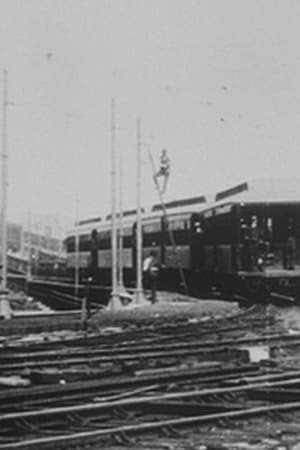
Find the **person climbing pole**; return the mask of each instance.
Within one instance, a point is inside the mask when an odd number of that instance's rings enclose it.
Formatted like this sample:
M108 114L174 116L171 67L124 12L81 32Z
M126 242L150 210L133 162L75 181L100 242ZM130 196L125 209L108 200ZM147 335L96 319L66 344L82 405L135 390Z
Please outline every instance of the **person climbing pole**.
M158 185L158 179L159 177L163 177L164 179L161 191L161 193L164 193L166 189L168 180L170 173L170 160L167 154L167 153L166 149L163 149L161 153L160 160L160 167L158 171L154 176L154 180Z

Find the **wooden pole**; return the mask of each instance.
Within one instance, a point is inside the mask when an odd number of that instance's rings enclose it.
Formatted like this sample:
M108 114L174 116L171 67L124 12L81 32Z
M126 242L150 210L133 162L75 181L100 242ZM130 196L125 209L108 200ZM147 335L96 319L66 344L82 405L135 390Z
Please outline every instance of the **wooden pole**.
M109 308L113 311L121 307L118 291L117 268L117 234L116 211L116 160L115 137L115 102L113 97L111 103L111 240L112 262L112 272L111 276L112 280L112 287L111 298Z
M142 280L142 249L143 245L142 232L142 223L141 200L141 121L139 117L137 120L137 177L136 181L137 215L137 225L136 229L137 237L137 259L136 290L136 296L135 301L136 305L141 306L144 304L148 304L147 300L144 295L143 291Z
M122 151L120 148L119 153L119 232L118 247L119 251L118 258L119 267L118 265L119 271L119 283L118 281L119 288L119 292L123 291L125 290L124 286L123 273L123 197L122 193L123 187L123 170L122 165L123 161L122 156Z
M78 198L76 198L75 209L75 263L74 290L74 294L76 298L78 298L79 286L79 237L80 239L79 232L78 220L79 210L79 202Z
M5 290L7 286L7 157L8 159L7 150L7 108L8 104L7 93L7 70L4 70L3 75L3 118L2 141L2 209L1 220L1 238L2 260L2 289Z
M31 281L32 277L32 224L31 213L32 212L28 211L28 240L27 244L28 248L28 260L27 277L27 281Z

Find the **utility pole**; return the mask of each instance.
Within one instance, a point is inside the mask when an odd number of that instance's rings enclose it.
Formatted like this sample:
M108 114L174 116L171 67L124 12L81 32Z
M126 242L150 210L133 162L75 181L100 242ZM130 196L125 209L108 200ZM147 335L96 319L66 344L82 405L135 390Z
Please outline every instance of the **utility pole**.
M142 283L142 248L143 244L142 239L142 224L141 201L141 121L139 117L137 120L137 153L136 157L137 163L136 193L137 209L137 224L136 229L137 237L136 235L137 247L137 261L136 268L137 266L136 283L136 296L135 301L136 305L141 306L144 304L149 304L147 300L144 295Z
M116 159L115 136L115 132L116 128L115 123L115 102L113 97L111 103L111 212L111 239L112 261L112 272L111 274L112 284L111 301L110 299L109 309L113 311L122 307L118 291L117 268L117 234L116 211Z
M7 70L5 69L3 73L3 107L2 152L2 200L1 223L1 234L2 268L2 275L0 297L0 317L7 319L11 318L12 312L9 303L7 284L7 109L8 105L7 92Z
M25 231L24 224L21 225L20 234L20 250L19 248L20 256L23 257L24 257L25 253L25 249L24 251L25 245Z
M118 253L119 258L118 263L119 261L119 280L118 284L119 288L119 292L124 292L125 290L124 286L123 273L123 197L122 193L123 187L123 169L122 164L123 166L122 151L120 147L119 152L119 236L118 243L119 255Z
M35 253L34 268L34 272L35 276L38 276L39 274L39 266L41 258L41 230L40 217L35 216L35 222L34 226L36 235L35 240L36 240L35 247Z
M4 69L3 76L3 118L2 141L2 193L1 236L2 263L2 281L1 286L4 291L7 287L7 156L7 109L8 105L7 92L7 71L8 70Z
M76 298L78 298L79 284L79 229L78 224L79 202L78 197L76 197L75 208L75 267L74 288L74 294Z
M27 277L27 281L30 281L32 277L32 226L31 213L29 210L28 215L28 244L27 242L28 250L28 258Z

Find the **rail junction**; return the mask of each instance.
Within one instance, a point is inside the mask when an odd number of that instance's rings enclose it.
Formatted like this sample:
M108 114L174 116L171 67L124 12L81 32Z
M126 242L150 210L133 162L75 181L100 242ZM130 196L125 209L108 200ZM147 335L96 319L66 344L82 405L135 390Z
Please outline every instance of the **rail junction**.
M23 449L126 448L175 448L236 449L240 448L259 449L290 449L297 444L296 431L300 415L300 365L298 361L300 342L300 332L286 327L280 308L259 305L242 309L226 309L218 313L207 314L207 307L196 317L194 308L189 314L176 302L167 322L163 311L150 314L140 309L118 315L100 311L91 321L87 332L77 331L37 334L26 340L19 334L0 338L0 449Z

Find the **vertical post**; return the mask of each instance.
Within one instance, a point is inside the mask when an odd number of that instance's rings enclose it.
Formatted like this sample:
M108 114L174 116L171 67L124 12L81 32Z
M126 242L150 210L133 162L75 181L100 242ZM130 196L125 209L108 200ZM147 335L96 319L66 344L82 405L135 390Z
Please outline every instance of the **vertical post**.
M75 261L74 288L74 295L77 299L78 298L79 284L79 236L78 219L79 201L77 196L76 200L75 207Z
M35 251L34 269L34 273L37 278L38 275L38 271L40 259L41 247L40 228L40 221L39 217L36 217L35 220L36 220L35 225L36 238Z
M137 154L136 158L137 162L137 175L136 182L137 220L137 225L136 229L137 237L137 260L136 291L136 304L140 306L144 303L147 303L146 299L144 296L142 282L142 248L143 244L142 239L142 224L141 201L141 121L138 117L137 124Z
M119 267L118 265L119 271L119 291L124 291L123 268L123 198L122 193L123 185L122 158L122 151L120 148L119 153L119 235L118 244L119 252L118 257Z
M3 75L3 118L2 141L2 200L1 223L1 240L2 262L2 277L0 295L0 318L9 319L12 314L9 303L7 287L7 108L8 104L7 95L7 70L4 70Z
M2 289L5 290L7 286L7 108L8 104L7 95L7 70L4 70L3 75L3 119L2 142L2 196L1 239L2 261Z
M27 281L30 281L32 277L32 229L31 214L29 210L28 215L28 244L27 242L28 250L28 258L27 277Z
M24 224L21 225L20 236L20 256L23 258L25 255L25 247L24 249L25 241L24 243L25 237L25 231Z
M117 280L117 235L116 212L116 160L115 137L115 102L113 97L111 103L111 212L111 239L112 261L112 272L111 276L112 280L112 289L110 305L110 309L113 311L119 307L118 283Z

